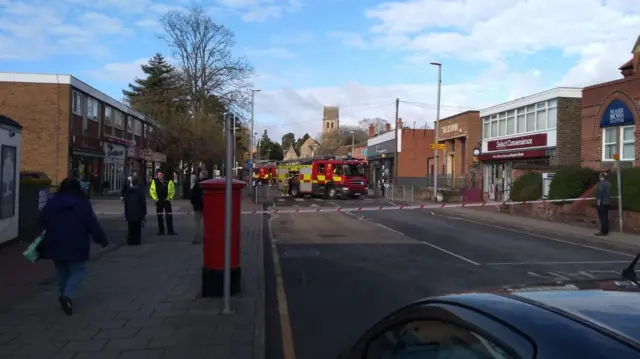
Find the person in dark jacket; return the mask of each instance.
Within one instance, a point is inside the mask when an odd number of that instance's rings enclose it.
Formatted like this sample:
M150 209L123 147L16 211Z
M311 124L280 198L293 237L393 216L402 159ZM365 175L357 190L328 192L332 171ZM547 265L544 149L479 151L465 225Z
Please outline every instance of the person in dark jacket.
M73 313L72 301L87 272L87 264L90 254L90 237L105 249L109 243L103 230L97 219L90 202L85 195L80 183L77 179L67 178L61 182L58 192L46 204L40 213L38 220L39 224L46 232L42 243L41 258L53 260L56 269L60 294L59 301L65 313L69 315Z
M193 209L194 223L196 228L193 241L191 242L194 244L201 243L203 234L202 231L202 225L204 204L203 193L200 183L208 178L208 173L206 170L202 170L200 173L199 183L198 181L191 190L190 199Z
M607 174L604 172L599 175L599 181L596 186L596 197L597 211L600 223L600 231L594 235L598 236L607 236L609 232L609 212L611 193L611 185L607 179Z
M142 187L140 187L140 177L134 176L126 190L124 197L125 217L128 223L128 245L141 245L141 234L143 223L146 219L147 211L146 194Z

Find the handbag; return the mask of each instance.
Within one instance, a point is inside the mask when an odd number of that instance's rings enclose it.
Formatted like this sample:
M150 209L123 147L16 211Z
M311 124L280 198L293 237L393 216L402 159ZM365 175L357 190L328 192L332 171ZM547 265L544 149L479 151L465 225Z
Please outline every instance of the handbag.
M23 253L23 256L28 260L33 263L40 259L40 255L42 242L45 236L46 230L37 237L35 239L28 247Z

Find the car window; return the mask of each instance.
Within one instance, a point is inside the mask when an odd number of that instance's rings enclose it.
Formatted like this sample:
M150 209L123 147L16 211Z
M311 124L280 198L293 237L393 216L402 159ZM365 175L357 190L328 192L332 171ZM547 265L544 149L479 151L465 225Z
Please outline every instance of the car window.
M318 174L324 174L325 172L325 164L323 163L319 164L318 163L317 170Z
M366 359L515 359L507 351L475 332L447 323L435 321L416 321L393 328L383 333L372 341L367 348Z

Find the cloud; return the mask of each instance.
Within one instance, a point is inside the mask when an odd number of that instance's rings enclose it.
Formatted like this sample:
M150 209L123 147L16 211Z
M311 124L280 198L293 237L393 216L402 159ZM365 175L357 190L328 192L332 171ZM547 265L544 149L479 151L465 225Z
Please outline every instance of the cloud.
M108 63L101 68L96 70L85 71L84 74L91 79L116 83L123 85L125 85L137 78L143 78L144 75L141 69L141 65L148 63L149 59L145 58L141 58L131 62L118 62Z
M253 57L264 57L276 59L290 59L295 57L296 55L292 52L286 49L277 47L270 47L272 48L260 49L251 49L247 51L247 55Z
M600 0L556 0L550 8L548 0L487 0L479 1L457 0L411 0L413 1L383 3L366 11L365 16L377 23L370 28L368 41L371 45L389 50L398 50L424 55L456 58L460 57L487 62L499 60L514 54L528 54L549 49L560 49L568 55L582 53L583 48L600 44L613 47L629 43L637 36L640 25L640 9L636 0L616 0L604 2ZM606 53L600 53L601 60L612 55ZM599 61L590 53L589 61ZM614 61L627 61L621 57Z
M216 4L224 8L240 15L242 20L246 22L262 22L271 18L280 18L289 13L294 13L298 11L302 8L302 3L298 0L215 0Z
M96 12L85 12L71 7L66 3L43 1L35 1L30 3L10 2L0 8L0 60L37 60L52 54L86 54L100 57L108 52L105 42L100 40L100 36L109 36L114 39L134 33L118 19Z

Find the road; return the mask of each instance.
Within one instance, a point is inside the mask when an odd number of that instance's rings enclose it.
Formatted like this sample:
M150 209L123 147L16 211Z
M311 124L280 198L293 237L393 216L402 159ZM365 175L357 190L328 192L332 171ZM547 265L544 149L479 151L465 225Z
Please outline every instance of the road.
M280 306L279 316L271 315L267 322L268 328L274 332L280 326L291 329L292 339L269 337L270 358L276 359L278 350L293 347L296 359L335 358L338 353L384 315L406 303L429 296L504 285L564 279L582 279L616 276L632 258L629 254L577 244L562 236L550 237L533 233L527 233L442 215L429 211L380 211L382 212L275 214L271 220L273 242L277 251L272 253L274 268L282 272L282 288L272 285L266 296L276 297L280 288L280 301L286 300L286 306ZM309 207L357 207L369 205L390 205L382 199L340 201L305 198L301 201L290 199L274 202L277 209ZM267 301L268 310L276 310L274 300ZM268 282L274 283L273 273L267 273Z

